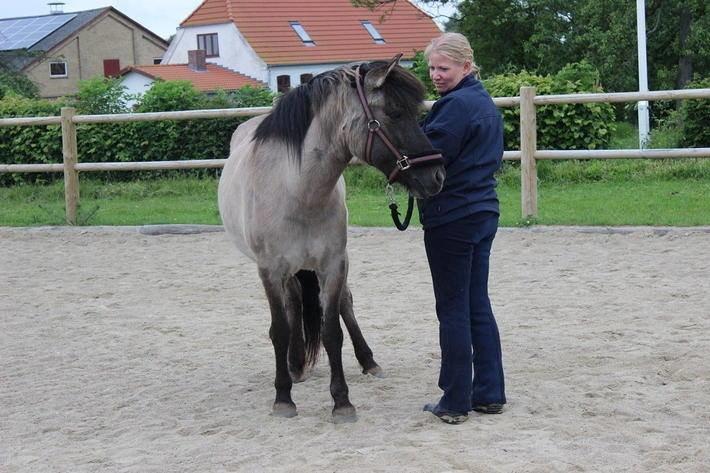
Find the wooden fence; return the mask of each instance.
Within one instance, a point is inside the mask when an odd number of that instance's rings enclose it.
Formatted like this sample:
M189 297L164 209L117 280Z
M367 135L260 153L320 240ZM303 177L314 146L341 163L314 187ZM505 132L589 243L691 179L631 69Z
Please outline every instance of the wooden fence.
M520 151L505 151L503 160L521 160L521 205L523 218L538 216L536 160L549 159L601 159L710 157L710 148L600 150L537 150L536 107L544 105L588 103L605 103L710 98L710 89L693 89L664 91L594 94L537 95L534 87L521 87L519 97L494 98L495 104L500 108L520 106ZM130 171L176 169L219 168L224 166L225 159L191 160L148 162L127 162L83 163L78 161L77 136L77 125L84 123L109 123L251 116L268 113L272 107L255 107L251 108L100 115L77 115L74 108L62 108L60 117L35 117L0 119L0 126L22 126L61 125L63 146L63 164L18 164L0 165L0 173L64 172L66 221L69 225L76 225L79 200L79 173L101 171ZM427 108L431 107L432 102L427 102Z

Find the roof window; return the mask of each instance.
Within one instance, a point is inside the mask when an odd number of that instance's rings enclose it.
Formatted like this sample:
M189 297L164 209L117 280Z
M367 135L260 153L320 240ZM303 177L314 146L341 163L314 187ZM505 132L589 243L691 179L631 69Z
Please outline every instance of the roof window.
M306 46L313 46L316 44L310 37L306 31L300 23L296 21L289 21L290 24L293 29L298 35L299 37Z
M384 39L379 32L371 22L367 20L361 22L363 26L368 32L373 39L376 44L384 44L385 40Z

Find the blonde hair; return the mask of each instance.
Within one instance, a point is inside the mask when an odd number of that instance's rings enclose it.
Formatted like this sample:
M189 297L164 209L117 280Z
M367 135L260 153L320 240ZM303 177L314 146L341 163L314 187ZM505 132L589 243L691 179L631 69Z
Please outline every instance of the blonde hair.
M479 66L475 64L473 52L472 48L468 40L463 34L459 33L447 32L431 40L430 44L425 48L424 55L427 60L432 53L437 53L442 55L459 64L463 64L468 60L471 64L472 74L478 79L480 70Z

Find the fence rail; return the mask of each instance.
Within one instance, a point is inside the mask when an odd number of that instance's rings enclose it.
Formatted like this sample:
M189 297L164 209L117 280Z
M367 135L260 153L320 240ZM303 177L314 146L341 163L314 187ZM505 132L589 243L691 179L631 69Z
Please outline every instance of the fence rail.
M523 218L536 216L538 212L536 160L583 159L613 159L710 158L710 148L595 150L537 150L536 106L563 104L606 103L710 98L710 88L643 92L551 95L536 95L535 87L521 87L519 97L501 97L492 99L499 108L520 106L520 150L505 151L502 159L521 161L521 205ZM71 225L76 225L79 199L79 172L126 171L137 171L179 169L222 168L227 159L131 162L82 163L78 161L77 137L77 124L98 123L117 123L149 121L243 117L268 113L272 107L253 107L249 108L98 115L77 115L74 108L64 107L59 117L28 117L0 119L0 126L25 126L62 125L63 163L51 164L0 164L0 173L25 173L64 172L66 222ZM430 108L433 102L425 102L426 107Z

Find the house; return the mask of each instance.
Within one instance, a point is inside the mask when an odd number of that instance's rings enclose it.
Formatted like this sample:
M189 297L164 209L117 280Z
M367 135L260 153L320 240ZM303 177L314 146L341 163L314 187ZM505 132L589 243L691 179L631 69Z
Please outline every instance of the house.
M388 59L400 52L404 53L403 64L408 64L418 50L423 50L431 39L442 33L432 18L409 1L385 2L374 11L353 7L349 0L296 1L292 0L204 0L181 24L163 59L163 64L187 63L187 52L196 48L206 50L207 62L221 65L267 83L273 91L284 91L306 81L316 74L347 63L364 60Z
M231 70L217 64L206 63L206 54L204 50L189 51L187 64L170 64L129 66L120 72L121 81L127 92L135 96L141 95L150 88L155 80L183 80L191 82L197 90L208 93L218 90L235 90L247 85L257 88L265 88L266 84L245 75Z
M11 63L13 68L22 72L39 87L41 96L49 99L72 94L78 92L78 81L97 76L116 76L123 67L135 64L148 64L159 63L168 46L166 41L111 6L97 9L67 13L59 10L47 15L17 18L0 19L0 49L3 53L3 57Z

